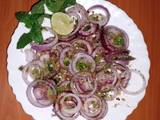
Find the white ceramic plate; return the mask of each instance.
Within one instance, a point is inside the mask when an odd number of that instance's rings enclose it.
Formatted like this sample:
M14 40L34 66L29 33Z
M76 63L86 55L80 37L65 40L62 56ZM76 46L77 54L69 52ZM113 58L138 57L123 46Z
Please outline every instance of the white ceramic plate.
M26 96L26 92L27 86L22 79L21 74L21 73L18 69L19 66L26 64L25 59L24 53L20 50L16 50L16 44L21 35L25 32L28 32L28 29L24 27L24 24L20 23L16 29L12 37L11 42L8 48L8 76L9 74L8 78L10 86L13 88L13 93L15 94L17 101L19 101L23 108L25 112L33 117L33 119L38 120L58 120L60 119L56 117L52 117L52 107L46 108L37 108L30 104ZM77 0L77 2L81 4L86 8L88 8L96 4L100 4L103 5L108 8L108 9L111 14L111 18L109 22L110 25L114 25L124 30L128 33L130 41L129 49L131 50L131 54L137 59L130 64L132 68L140 70L144 75L146 78L148 84L149 74L150 62L148 56L147 48L142 34L141 32L131 18L129 18L125 12L111 3L106 1L100 0ZM125 99L125 101L123 101L117 102L116 100L108 103L109 105L109 109L108 113L104 119L105 120L125 120L129 114L131 114L133 110L137 107L138 103L141 101L145 94L145 90L144 92L136 96L131 96L123 94L119 97ZM50 24L47 20L43 23L49 26L50 26ZM80 117L76 119L79 120L84 120L84 118ZM139 84L137 83L133 86L133 88Z

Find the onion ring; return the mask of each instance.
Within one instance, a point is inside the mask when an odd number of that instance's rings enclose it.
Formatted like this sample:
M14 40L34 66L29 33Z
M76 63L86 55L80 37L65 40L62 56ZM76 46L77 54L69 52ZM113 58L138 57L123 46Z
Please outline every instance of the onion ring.
M147 85L146 80L144 76L140 71L133 69L129 69L128 71L132 73L132 72L135 73L141 77L143 82L142 87L135 91L130 91L125 88L121 85L121 88L123 92L129 95L136 95L141 93L145 90L146 86ZM126 72L127 72L127 71L126 70ZM124 72L124 74L125 74L125 73Z
M90 22L94 23L95 24L99 24L99 26L105 26L108 22L110 18L110 14L107 8L101 5L95 5L91 7L87 10L88 13L92 12L96 10L102 10L104 12L105 16L103 15L101 14L103 13L96 15L98 16L93 17L94 18L90 17L93 15L91 15L88 17ZM101 18L102 17L100 21L98 20L98 21L94 19L98 19L100 15Z
M53 101L49 100L49 98L44 98L44 93L48 94L47 93L46 89L48 89L48 88L52 90L53 94L55 95L57 94L55 88L53 87L55 86L49 83L50 82L39 80L35 80L37 81L33 81L28 87L26 92L27 96L28 99L31 104L37 107L38 107L42 108L47 107L53 104ZM42 85L43 82L43 87L48 87L46 88L39 88L36 86L41 85Z
M58 37L56 33L54 33L54 37L51 37L46 40L41 44L33 43L31 44L31 48L37 51L43 52L42 51L50 50L58 41Z

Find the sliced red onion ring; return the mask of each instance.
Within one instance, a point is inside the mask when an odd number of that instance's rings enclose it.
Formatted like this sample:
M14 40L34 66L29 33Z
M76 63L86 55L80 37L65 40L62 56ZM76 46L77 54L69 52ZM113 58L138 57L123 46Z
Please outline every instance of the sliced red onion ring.
M80 111L82 104L80 98L74 94L68 93L70 94L68 94L64 96L63 97L60 101L60 104L63 106L64 110L63 108L64 112L65 112L69 114L74 114ZM73 100L75 103L76 102L77 105L73 108L66 108L68 107L64 105L67 105L65 103L65 99L69 98L67 97L73 98ZM75 99L75 100L76 101L74 101L74 100ZM69 100L71 101L73 101L71 100Z
M115 71L112 69L111 68L109 72L103 70L96 74L96 80L98 85L98 89L103 91L104 90L107 88L108 90L108 88L112 88L116 83L118 78L116 71Z
M92 74L86 73L82 73L84 72L80 73L79 73L74 76L72 80L70 85L71 87L72 92L76 94L81 97L89 97L93 95L97 89L97 85L96 80L90 75Z
M106 64L105 57L106 52L104 48L102 47L97 47L92 54L92 56L94 59L96 63L96 71L100 71Z
M55 105L55 112L61 119L66 120L66 119L69 120L73 120L77 118L79 114L79 112L81 108L82 104L80 98L77 96L71 93L62 93L62 94L58 96L58 99ZM67 104L66 103L66 101L65 101L67 97L73 98L72 100L68 101L67 100ZM71 108L69 107L71 104L74 105L74 108L72 108L73 106ZM67 109L67 106L66 105L68 105L69 105ZM73 103L77 102L76 103L76 104Z
M101 33L99 29L95 32L95 33L89 36L81 36L83 35L79 36L78 37L84 40L89 41L89 42L93 49L94 49L99 46L103 46L101 44L101 39L100 41L101 37Z
M146 80L143 74L139 71L135 69L129 69L129 70L124 72L124 74L129 71L130 73L134 73L140 76L142 79L143 84L142 84L141 88L137 89L139 90L133 91L127 90L127 88L124 88L121 83L121 88L123 92L129 95L136 95L141 93L145 90L146 86L147 85Z
M74 40L72 39L76 38L76 35L74 35L78 32L79 28L77 25L77 28L70 34L66 36L59 36L61 35L58 36L60 41L64 42L68 42Z
M72 44L75 49L80 51L87 52L89 54L93 53L92 52L92 48L89 43L90 42L88 42L84 40L79 39L75 39L75 40Z
M48 98L48 91L49 89L52 90L53 94L56 95L56 91L54 87L55 86L50 83L46 81L40 80L35 80L37 81L33 81L28 87L26 92L28 100L29 100L31 104L37 107L44 108L44 107L48 107L53 104L53 101Z
M117 87L120 88L123 86L125 88L126 88L128 84L131 77L131 72L127 70L119 74L119 79L117 83L116 84Z
M89 18L89 21L95 24L99 24L101 26L105 26L108 22L110 18L110 14L107 8L101 5L97 5L93 6L87 10L89 11L87 12L91 13L88 18ZM101 17L100 19L99 21L99 17ZM98 10L98 14L97 12Z
M117 79L116 87L119 88L121 87L119 86L123 86L125 89L130 79L131 75L130 71L129 73L129 68L128 67L121 64L115 63L114 65L113 63L113 68L117 73L118 81Z
M86 100L85 101L82 107L81 112L80 112L82 116L88 120L98 120L103 119L106 115L108 111L108 107L107 103L96 96L93 96L91 97ZM97 103L99 104L95 106L100 108L97 109L93 108L96 107L93 105ZM94 102L92 106L91 104L91 101Z
M116 63L121 64L125 66L129 65L129 61L120 61L122 60L118 61L120 60L116 61Z
M90 70L90 72L94 72L95 70L95 66L96 68L95 62L92 57L84 53L80 53L82 52L75 54L75 55L72 61L71 66L72 64L72 69L74 73L82 72L84 70L78 70L77 66L77 62L82 59L84 60L85 64L90 64L89 72Z
M69 72L73 75L75 75L75 73L72 68L72 65L70 63L69 68Z
M96 57L97 54L100 54L105 55L105 49L102 47L98 47L93 51L92 56L95 57Z
M41 51L39 52L49 50L58 42L58 37L56 33L54 33L54 37L51 37L46 40L41 44L33 43L31 44L31 48L37 51Z
M52 36L48 38L41 44L39 44L35 43L31 44L31 48L36 50L38 52L47 51L45 50L50 50L52 46L53 47L58 41L58 37L56 33L54 32L53 31L50 27L44 27L44 29L45 31L50 33L51 35L52 33Z
M119 28L115 26L110 25L105 27L104 28L103 35L105 44L109 47L111 48L109 49L123 50L128 48L129 44L129 38L126 32ZM121 41L117 41L121 43L114 43L114 42L116 39L119 40L118 37L122 38L121 39ZM125 41L122 41L123 40Z
M102 105L102 102L100 98L94 95L93 96L86 99L84 103L84 110L88 116L93 117L98 116L96 115L100 114ZM83 108L82 109L83 111Z
M66 12L67 14L72 15L78 18L80 23L80 26L86 24L84 23L88 22L87 16L87 12L85 8L81 5L79 4L77 4L69 8ZM76 14L77 14L77 15L76 16Z
M67 68L67 70L71 62L71 57L74 51L75 50L71 47L68 47L62 50L64 51L61 52L60 59L60 63L63 68ZM67 57L67 62L68 62L65 66L65 60Z
M66 42L60 42L58 43L52 47L52 50L56 50L55 49L59 51L61 53L62 50L67 47L71 47L71 44Z
M97 28L97 25L92 23L88 23L83 26L82 27L79 31L79 34L83 36L87 36L91 35L96 32Z
M24 81L28 86L32 81L29 81L29 77L28 79L29 75L31 75L29 76L33 78L35 76L32 76L32 71L35 67L38 71L39 70L44 67L42 62L40 61L34 61L29 63L23 68L22 73L22 77Z
M76 24L75 28L73 32L66 36L59 36L59 40L64 41L68 41L72 40L77 36L75 34L79 31L80 27L87 21L86 17L87 18L86 14L87 16L87 13L85 9L82 5L78 4L77 4L73 6L68 9L67 9L66 13L72 17L76 18L77 21Z

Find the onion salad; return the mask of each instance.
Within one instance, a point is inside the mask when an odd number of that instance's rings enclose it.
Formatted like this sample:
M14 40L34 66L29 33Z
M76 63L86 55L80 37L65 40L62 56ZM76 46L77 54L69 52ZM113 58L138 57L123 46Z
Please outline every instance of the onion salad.
M44 26L45 32L49 32L53 35L40 43L36 43L34 42L30 43L30 47L25 50L27 64L19 67L22 72L22 77L27 86L26 94L29 101L33 106L41 108L49 107L53 107L53 111L59 119L66 120L74 120L81 115L87 120L98 120L102 119L107 115L108 109L108 102L112 101L118 97L120 93L122 93L133 96L140 94L145 90L146 82L144 75L138 70L129 68L130 62L135 59L130 53L128 48L129 44L129 38L126 32L120 28L108 24L111 14L107 8L101 5L96 5L91 7L87 10L80 4L76 3L76 4L66 9L65 12L57 12L53 14L50 20L51 22L51 27ZM138 89L128 89L128 87L132 85L131 79L133 74L135 74L141 78L141 87Z

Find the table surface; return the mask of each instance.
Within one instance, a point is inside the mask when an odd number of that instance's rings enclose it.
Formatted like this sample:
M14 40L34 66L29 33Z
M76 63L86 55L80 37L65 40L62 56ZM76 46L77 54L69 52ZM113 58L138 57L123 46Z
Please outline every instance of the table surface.
M145 98L141 102L136 110L129 116L127 120L160 120L160 102L159 104L160 98L160 93L158 92L160 89L160 72L159 74L160 67L160 63L158 59L159 57L160 59L160 53L158 56L158 51L160 52L159 46L160 42L160 40L158 37L158 32L160 36L160 23L159 25L160 17L160 1L158 0L109 0L127 12L130 17L132 18L142 31L144 35L146 44L147 44L149 52L149 56L151 61L150 79L149 84ZM2 64L0 66L0 120L32 120L32 117L27 115L23 110L21 106L16 100L15 96L12 94L12 90L8 83L7 76L6 61L7 55L6 53L8 45L10 41L10 38L17 24L14 14L16 11L25 10L29 10L32 4L36 2L36 0L0 0L0 53L1 59L0 59Z

